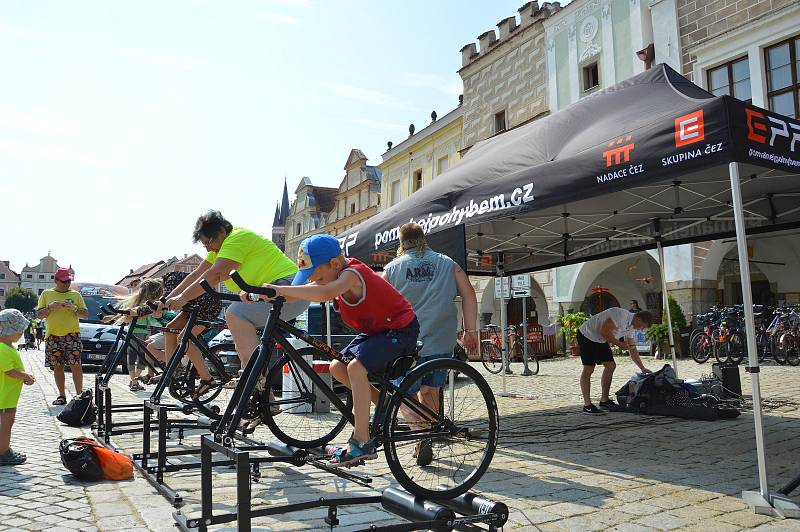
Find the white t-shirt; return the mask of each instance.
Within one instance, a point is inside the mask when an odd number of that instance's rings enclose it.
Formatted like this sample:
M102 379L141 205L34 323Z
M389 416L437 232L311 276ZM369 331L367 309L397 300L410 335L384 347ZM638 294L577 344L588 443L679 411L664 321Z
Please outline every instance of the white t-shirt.
M582 334L591 341L598 343L607 343L606 338L601 335L601 329L606 321L610 318L614 324L614 330L613 335L615 339L633 337L635 330L631 324L635 314L625 309L617 307L613 307L594 315L585 322L579 329Z

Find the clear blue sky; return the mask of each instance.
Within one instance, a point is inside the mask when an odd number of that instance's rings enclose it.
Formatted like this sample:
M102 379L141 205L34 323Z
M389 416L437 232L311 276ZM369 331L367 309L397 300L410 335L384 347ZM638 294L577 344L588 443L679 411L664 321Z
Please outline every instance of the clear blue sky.
M454 107L461 90L459 48L516 11L524 0L463 1L385 0L0 0L0 174L4 222L0 238L0 257L18 271L27 263L34 264L50 250L62 265L72 264L80 281L117 282L131 267L203 249L190 241L196 215L209 208L220 209L232 222L268 235L286 173L291 193L303 175L320 185L338 186L349 150L358 146L377 165L389 139L396 143L407 137L408 123L425 126L433 109L441 116Z

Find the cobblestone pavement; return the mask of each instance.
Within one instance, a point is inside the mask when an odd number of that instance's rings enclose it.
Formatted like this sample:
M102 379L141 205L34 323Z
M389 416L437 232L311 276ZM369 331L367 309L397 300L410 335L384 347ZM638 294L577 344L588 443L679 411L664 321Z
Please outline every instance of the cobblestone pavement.
M740 491L758 488L752 412L746 411L737 419L712 422L611 413L597 418L581 414L577 382L581 362L573 358L543 361L539 376L508 375L506 384L510 397L497 397L501 418L500 444L491 467L476 488L486 496L503 501L512 509L506 530L676 530L731 531L747 529L766 530L800 530L800 521L755 515L742 503ZM166 502L141 480L85 486L70 480L58 459L56 444L62 436L43 399L52 400L55 393L37 355L29 354L25 363L38 362L37 386L26 394L15 439L29 433L31 464L15 469L11 483L6 480L7 467L0 470L0 513L10 511L16 521L0 520L0 527L32 528L42 516L21 514L75 501L80 507L75 514L58 513L81 522L60 526L108 529L125 522L125 528L168 529L172 522ZM762 371L762 396L766 399L765 428L771 489L776 490L800 472L800 405L794 404L800 383L800 368L765 365ZM395 483L382 456L358 471L372 476L374 488L364 488L310 467L262 466L260 480L252 483L254 506L313 500L321 496L370 494ZM254 530L325 529L323 509L254 520ZM340 509L341 531L399 522L377 504ZM200 509L199 470L188 470L167 475L167 483L184 496L186 514ZM235 477L229 468L219 467L214 474L215 508L235 511ZM634 369L628 358L618 358L612 393L626 382ZM681 360L678 367L682 378L698 377L711 371L711 366ZM114 401L133 402L125 376L113 378ZM130 453L141 451L141 434L116 436L115 443ZM502 390L501 376L486 375L496 393ZM61 499L30 504L34 494ZM742 373L744 395L750 395L750 377ZM266 428L258 428L256 439L268 440L270 435ZM196 445L198 436L187 434L182 445ZM645 363L657 370L661 362L645 357ZM593 390L597 393L600 375L595 375ZM137 398L149 397L149 388ZM178 447L177 437L169 445ZM514 364L517 374L522 364Z
M61 464L58 447L61 439L91 434L88 429L78 429L63 425L55 417L63 407L50 405L57 395L51 371L44 368L44 351L22 351L22 357L27 370L35 375L36 384L24 387L12 433L12 447L28 454L28 462L20 466L0 466L0 531L23 530L40 530L55 531L78 530L92 531L99 530L172 530L171 506L140 476L131 481L86 483L76 480ZM93 375L86 375L85 384L93 383ZM68 391L72 386L71 375L67 374Z

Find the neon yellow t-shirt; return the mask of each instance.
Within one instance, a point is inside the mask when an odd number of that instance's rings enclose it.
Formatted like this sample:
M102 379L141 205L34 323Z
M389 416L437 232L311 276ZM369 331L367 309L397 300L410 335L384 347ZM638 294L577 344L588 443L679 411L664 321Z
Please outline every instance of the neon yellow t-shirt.
M4 343L0 343L0 409L11 408L16 408L23 384L22 380L6 376L5 372L14 369L25 372L25 368L18 351L12 347Z
M60 308L50 313L46 319L46 337L52 336L64 336L71 333L80 333L78 316L67 309ZM65 292L59 292L54 289L47 289L40 295L37 310L43 309L51 303L58 301L69 301L80 309L86 310L87 308L83 299L80 293L74 290L69 290Z
M205 260L213 264L217 258L228 259L239 263L238 272L248 284L259 286L294 274L298 271L296 264L282 253L278 247L271 241L245 228L235 227L223 242L219 252L209 252ZM237 293L241 291L231 278L225 281L225 286L230 290Z

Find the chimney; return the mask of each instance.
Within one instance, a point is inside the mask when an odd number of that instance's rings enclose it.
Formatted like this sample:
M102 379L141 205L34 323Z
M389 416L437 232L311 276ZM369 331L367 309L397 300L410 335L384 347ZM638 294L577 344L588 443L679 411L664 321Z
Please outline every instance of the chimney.
M500 39L501 41L509 37L517 28L516 17L514 16L510 16L498 22L497 26L499 30Z
M129 274L133 274L133 271L135 270L131 269L130 270Z
M478 56L477 45L474 43L470 43L462 47L460 51L462 54L462 67L468 65L477 54Z
M524 28L528 26L534 22L535 18L535 14L539 9L538 1L531 1L533 2L528 2L519 8L518 11L520 15L520 27Z
M482 54L486 53L493 44L497 42L496 34L493 29L483 33L478 37L480 48L480 53Z
M185 253L184 255L184 259L186 259L188 256L189 255Z

